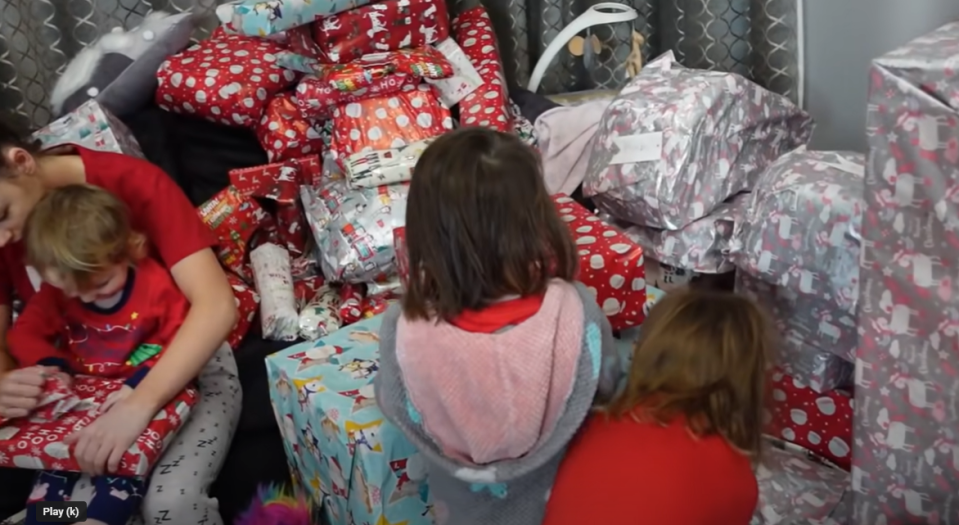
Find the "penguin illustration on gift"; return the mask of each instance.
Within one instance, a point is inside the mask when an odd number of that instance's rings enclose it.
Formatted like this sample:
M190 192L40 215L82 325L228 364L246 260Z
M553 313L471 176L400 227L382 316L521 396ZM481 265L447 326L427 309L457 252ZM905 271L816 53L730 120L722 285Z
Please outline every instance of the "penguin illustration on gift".
M305 351L297 368L297 373L315 366L328 365L336 355L342 354L344 350L342 347L330 345L322 345L324 346L315 347Z
M307 452L314 457L319 457L320 453L319 446L319 440L314 433L311 422L308 421L302 431L303 440Z
M309 408L310 396L326 391L325 387L322 383L323 376L316 376L316 377L304 379L292 379L293 385L297 392L297 398L300 410L304 412Z
M353 421L346 421L345 426L348 440L347 447L350 454L355 454L358 446L362 446L371 452L382 453L382 445L379 433L382 424L382 420L376 420L369 423L357 423Z
M340 366L340 372L348 372L353 379L366 379L372 376L374 372L378 371L378 362L376 361L364 359L354 359L351 361Z
M339 433L339 429L335 421L327 415L321 419L320 424L321 432L328 442L332 441L338 437Z

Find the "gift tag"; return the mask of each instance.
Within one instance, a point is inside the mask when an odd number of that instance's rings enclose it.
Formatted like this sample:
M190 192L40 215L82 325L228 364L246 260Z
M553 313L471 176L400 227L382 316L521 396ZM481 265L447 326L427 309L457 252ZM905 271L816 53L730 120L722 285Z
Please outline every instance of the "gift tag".
M439 92L441 101L449 107L456 104L483 84L482 78L458 44L450 37L435 46L449 61L453 68L453 76L443 79L426 79L426 81L436 87Z

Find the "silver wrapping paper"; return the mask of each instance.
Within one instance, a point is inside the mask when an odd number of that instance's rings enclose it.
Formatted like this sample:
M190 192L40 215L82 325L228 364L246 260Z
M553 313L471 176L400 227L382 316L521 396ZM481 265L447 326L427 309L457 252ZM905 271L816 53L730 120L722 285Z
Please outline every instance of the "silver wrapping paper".
M307 303L301 310L299 314L299 336L308 341L314 341L326 336L340 329L340 322L338 314L339 299L335 291L328 286L323 286L317 292L314 298Z
M324 274L329 282L341 282L362 283L392 276L396 272L393 230L405 224L406 204L409 184L395 184L370 188L349 189L344 179L332 179L319 188L301 187L301 197L307 219L316 241L320 264Z
M735 74L684 68L669 52L647 65L620 93L606 110L594 140L583 190L602 209L619 219L638 225L663 229L677 230L706 215L731 196L750 189L763 169L784 153L808 142L812 129L812 118L785 97L771 92Z
M834 305L814 296L807 296L770 284L741 272L737 272L735 283L736 292L751 298L769 315L780 336L780 347L779 364L787 374L807 384L817 392L824 393L849 383L857 344L857 336L855 312L844 312Z
M861 333L856 365L853 470L854 524L897 523L959 525L959 341L959 97L959 23L954 21L875 60L871 66L866 126L870 151L867 163L860 268L859 329Z
M411 181L413 169L422 154L433 139L425 139L398 148L358 153L348 156L344 163L344 174L351 188L367 188Z
M740 194L721 204L706 216L701 218L678 230L668 230L632 225L621 222L616 223L628 237L641 246L647 256L672 267L699 273L712 274L733 272L734 266L729 254L730 243L735 226L742 218L749 198L748 194Z
M94 150L118 153L143 158L143 154L137 141L126 125L97 102L91 99L67 114L34 133L33 138L39 140L44 148L51 148L62 145L75 144Z
M851 506L850 474L827 463L812 458L810 454L797 447L787 445L782 447L770 445L765 449L763 459L755 474L759 488L759 503L750 525L846 525L849 521Z
M755 187L744 220L739 223L732 244L736 265L749 274L780 286L832 301L847 311L854 311L858 293L865 156L850 152L810 151L800 148L779 159L762 174Z
M250 258L256 289L260 297L260 310L263 338L273 340L292 341L297 339L299 328L299 317L296 310L296 303L292 275L291 259L286 249L276 244L266 243L251 251Z

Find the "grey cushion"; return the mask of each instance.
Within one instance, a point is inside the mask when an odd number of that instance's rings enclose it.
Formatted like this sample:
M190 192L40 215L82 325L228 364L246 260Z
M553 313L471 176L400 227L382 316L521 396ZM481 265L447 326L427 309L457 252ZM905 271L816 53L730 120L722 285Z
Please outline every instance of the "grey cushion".
M188 45L194 26L194 17L189 13L170 15L158 12L147 16L141 25L127 32L115 31L106 35L79 54L67 68L51 94L51 103L54 113L59 116L71 111L92 98L118 117L123 117L140 109L152 99L157 87L156 73L161 63L169 56L178 52Z

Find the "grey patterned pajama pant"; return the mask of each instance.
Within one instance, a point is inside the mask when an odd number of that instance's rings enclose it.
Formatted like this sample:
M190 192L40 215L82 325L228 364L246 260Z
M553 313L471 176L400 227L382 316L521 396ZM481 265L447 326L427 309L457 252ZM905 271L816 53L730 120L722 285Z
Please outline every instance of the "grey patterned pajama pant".
M216 500L209 495L210 488L217 476L228 451L240 415L242 396L233 351L224 343L205 367L198 378L200 397L188 420L159 460L152 473L142 510L142 521L134 519L129 524L160 525L223 525ZM88 476L83 476L77 484L72 496L73 500L90 501L93 489Z

